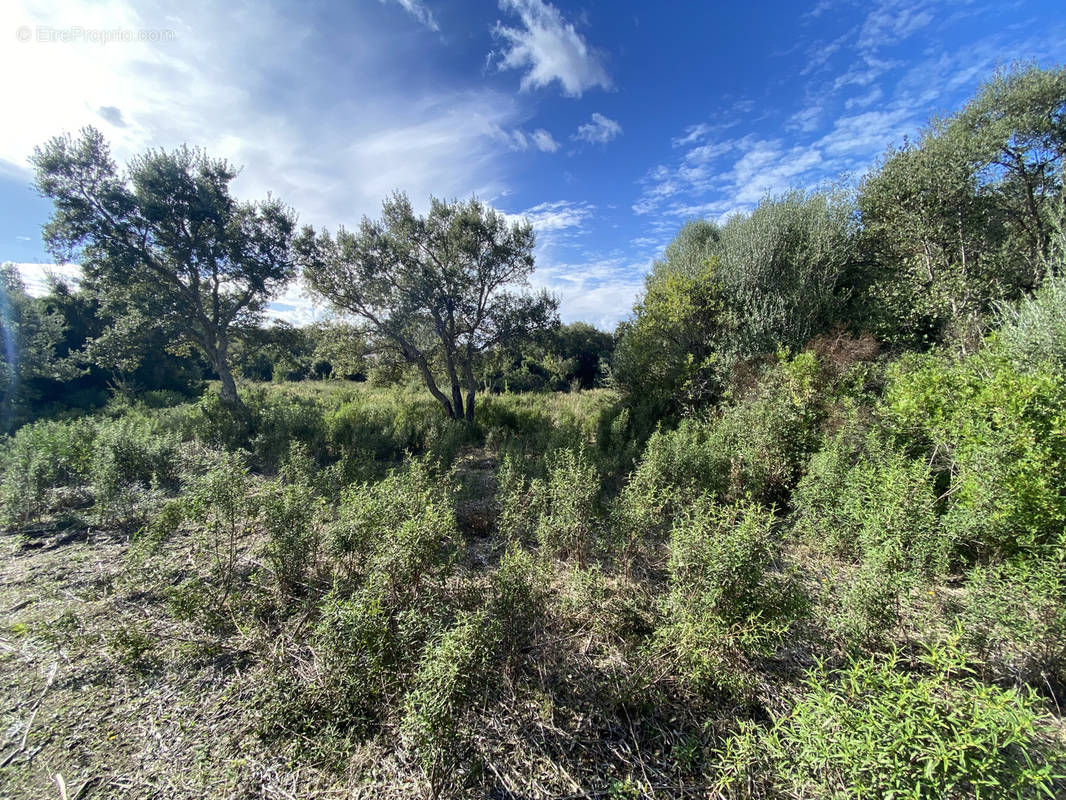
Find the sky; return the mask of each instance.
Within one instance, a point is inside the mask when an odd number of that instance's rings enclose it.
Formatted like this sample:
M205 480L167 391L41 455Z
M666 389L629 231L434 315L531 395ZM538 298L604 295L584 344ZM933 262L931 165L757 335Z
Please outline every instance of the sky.
M171 148L186 142L244 167L233 188L245 200L275 195L297 210L301 222L333 229L378 216L382 199L393 190L406 191L418 210L428 208L428 197L479 197L506 214L530 218L537 232L535 283L559 294L563 321L585 320L608 330L629 314L651 264L687 219L721 220L752 209L765 195L854 181L892 145L918 133L931 116L955 110L998 67L1019 60L1050 66L1066 63L1066 5L1060 0L777 0L768 3L499 0L347 0L343 2L202 2L6 0L0 7L0 101L8 121L0 127L0 261L17 262L31 291L41 291L47 269L75 276L75 265L53 265L39 234L52 206L33 191L28 159L35 145L90 124L105 132L119 163L149 148ZM326 315L296 283L272 305L272 315L298 325Z

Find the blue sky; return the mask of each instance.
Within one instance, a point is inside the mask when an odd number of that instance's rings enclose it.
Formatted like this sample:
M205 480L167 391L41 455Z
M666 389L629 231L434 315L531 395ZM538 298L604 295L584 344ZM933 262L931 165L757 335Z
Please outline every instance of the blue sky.
M190 142L245 166L235 190L250 199L271 191L296 208L302 221L334 228L376 214L386 193L402 188L422 207L430 194L460 198L474 193L508 214L530 217L538 231L537 281L560 294L564 320L585 319L609 329L629 312L651 262L687 218L721 219L752 208L765 193L855 178L889 146L918 131L931 114L954 110L998 66L1020 58L1047 66L1066 62L1066 8L1061 1L896 0L723 3L545 2L541 0L357 0L346 2L239 3L15 0L0 8L1 101L8 123L0 127L0 260L21 263L28 283L39 285L48 258L39 235L51 207L31 191L27 158L37 142L91 123L106 132L120 161L146 148ZM276 316L297 322L321 315L295 286L274 305Z

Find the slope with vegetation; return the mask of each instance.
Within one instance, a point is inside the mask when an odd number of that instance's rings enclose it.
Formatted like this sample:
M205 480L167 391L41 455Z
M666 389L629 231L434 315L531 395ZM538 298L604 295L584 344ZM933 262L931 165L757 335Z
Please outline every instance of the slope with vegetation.
M392 797L1054 798L1066 788L1066 320L1066 70L1016 69L996 75L967 106L885 157L853 192L790 192L724 224L689 222L655 265L634 314L611 339L581 326L550 327L550 299L502 294L498 320L517 314L511 336L478 338L475 258L487 235L522 238L475 204L436 204L427 221L393 198L389 227L366 221L358 234L298 239L295 255L324 270L316 290L368 302L380 326L243 332L231 355L245 376L278 379L199 397L124 389L97 411L38 418L8 390L11 427L0 466L4 543L0 638L5 716L0 792L37 797L64 783L69 796ZM10 280L27 358L7 368L32 388L91 378L98 327L67 334L94 286L33 302ZM484 393L471 420L469 399L424 391L426 372L443 387ZM527 275L523 245L494 249L518 277ZM369 381L286 381L330 373Z

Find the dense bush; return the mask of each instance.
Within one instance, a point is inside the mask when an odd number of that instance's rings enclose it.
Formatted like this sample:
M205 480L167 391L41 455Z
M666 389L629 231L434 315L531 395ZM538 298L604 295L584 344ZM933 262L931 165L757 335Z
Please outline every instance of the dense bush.
M320 505L310 488L306 484L273 482L263 488L258 502L263 526L267 535L266 554L282 594L294 595L302 592L315 569L320 543L319 521Z
M1048 373L1020 372L995 354L987 350L957 362L930 357L903 362L893 371L880 412L891 438L904 452L927 461L935 472L938 492L946 503L942 524L962 555L985 560L1022 552L1032 552L1059 542L1066 517L1066 384Z
M733 690L749 689L754 668L751 659L772 655L801 607L798 594L774 568L777 534L773 513L756 505L717 506L708 496L697 501L672 530L670 538L669 590L663 602L663 624L657 634L658 645L675 656L683 682L699 692L712 687Z
M405 710L402 728L404 739L428 779L433 797L452 787L462 787L473 764L468 750L471 727L468 718L478 699L483 699L492 689L492 668L500 638L499 623L484 608L474 612L462 613L452 626L439 635L428 647L405 699Z
M3 455L3 472L0 478L0 498L3 504L3 520L6 525L23 524L37 518L53 504L56 490L65 487L79 487L88 483L92 467L92 449L97 427L89 418L71 421L42 421L24 426L6 442Z
M920 671L912 672L898 655L880 659L859 658L838 672L821 666L808 675L805 696L767 730L748 725L729 743L722 757L723 773L719 788L733 796L746 796L745 785L751 781L781 796L810 796L840 798L902 797L915 798L1013 798L1052 797L1052 779L1061 765L1061 758L1046 749L1047 724L1032 693L985 686L976 680L961 651L951 643L934 648L919 658Z

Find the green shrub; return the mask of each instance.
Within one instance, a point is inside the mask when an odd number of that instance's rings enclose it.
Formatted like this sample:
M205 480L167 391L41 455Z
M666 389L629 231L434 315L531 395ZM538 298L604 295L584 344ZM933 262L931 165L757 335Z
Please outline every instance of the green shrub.
M1017 307L1001 307L999 318L1001 326L995 336L996 346L1001 349L1019 371L1049 370L1059 375L1066 375L1066 275L1062 271L1066 264L1058 264L1059 271L1047 274L1043 284L1034 295L1024 297Z
M765 373L750 397L727 408L715 420L683 420L673 432L658 431L651 436L639 464L622 493L618 509L619 527L628 531L629 540L667 529L677 514L701 494L708 493L721 502L755 501L768 504L787 504L792 489L821 439L819 425L824 416L821 399L815 388L819 374L819 363L813 353L803 353L790 360L782 358Z
M548 576L541 563L527 551L516 545L512 545L505 551L491 577L490 612L492 617L500 627L500 637L506 652L508 662L513 667L520 653L534 638L538 625L545 613Z
M775 520L772 512L755 505L718 506L708 497L701 498L675 525L670 536L669 591L663 602L663 623L657 634L658 645L676 657L683 682L699 692L714 687L730 690L748 689L750 658L772 656L790 625L802 609L801 599L785 577L774 572Z
M150 418L130 414L115 420L99 423L94 443L94 455L91 470L92 487L99 513L105 520L122 522L136 513L148 490L176 486L178 477L178 438L175 434L162 432Z
M259 508L263 527L267 535L266 554L276 578L279 590L285 595L297 595L303 591L315 567L319 549L318 517L320 503L306 485L272 482L264 487L259 499Z
M427 582L436 582L443 578L452 562L458 532L450 497L438 478L420 461L410 460L403 470L396 470L379 483L353 486L344 495L338 509L338 516L330 531L331 551L348 566L349 573L362 572L366 580L387 598L391 607L406 607L416 598Z
M811 466L794 493L795 530L802 539L817 550L859 562L869 552L879 550L897 552L901 566L925 574L941 574L947 569L952 543L939 532L933 479L927 464L890 451L861 459L853 466L847 467L849 459L840 443L834 441L812 459Z
M3 523L9 525L23 524L38 517L54 505L58 488L82 488L88 481L91 469L93 446L96 429L91 419L84 418L71 421L41 421L24 426L4 442L0 480L0 497Z
M1066 573L1059 558L1051 556L1044 559L1025 560L1014 563L975 568L968 574L958 614L963 641L990 667L993 677L1034 686L1040 691L1049 690L1058 697L1066 688Z
M879 414L891 439L904 451L931 464L937 488L946 501L942 524L963 557L972 560L990 561L1017 553L1039 552L1042 547L1059 542L1066 516L1066 383L1047 372L1020 372L998 354L986 350L955 363L934 356L903 361L892 373Z
M212 579L210 605L216 613L226 608L238 578L239 560L245 540L253 533L256 510L248 468L241 456L231 453L215 453L215 463L203 474L194 479L186 490L184 498L187 520L197 525L197 551L206 558Z
M486 609L460 614L454 625L444 632L429 646L406 697L402 731L407 744L428 779L433 797L448 789L461 786L469 777L472 760L469 754L470 716L476 700L492 691L490 668L494 661L500 635L496 622Z
M269 392L255 410L254 434L249 445L258 465L264 470L275 471L288 455L293 442L300 442L316 460L325 455L326 441L326 424L322 407L313 399L292 396L282 392Z
M976 680L962 652L952 643L935 647L920 658L920 672L909 672L896 654L884 659L857 659L838 672L819 667L808 675L805 696L767 730L747 725L725 746L719 790L728 796L749 796L752 783L770 796L845 798L1015 798L1052 797L1052 777L1062 764L1062 756L1045 748L1046 722L1032 693L987 686Z
M599 476L584 452L565 449L550 453L546 461L548 476L545 481L534 480L531 491L541 499L537 507L542 511L535 528L535 535L542 555L549 557L574 557L580 562L591 555L596 545L596 538L600 525L600 513L598 505Z

